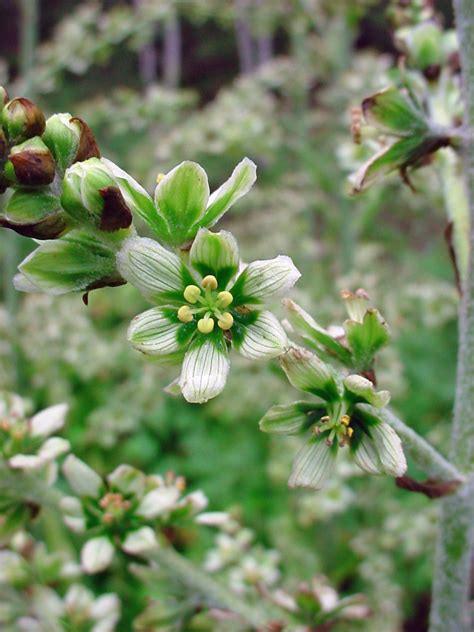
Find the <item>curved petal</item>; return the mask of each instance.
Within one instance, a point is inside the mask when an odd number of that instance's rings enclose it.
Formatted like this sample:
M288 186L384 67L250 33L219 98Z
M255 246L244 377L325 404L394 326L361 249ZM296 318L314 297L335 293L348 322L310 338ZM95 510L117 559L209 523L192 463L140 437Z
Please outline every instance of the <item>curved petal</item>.
M238 245L234 236L229 231L222 231L217 233L213 233L206 229L200 229L193 243L190 253L190 260L192 267L200 273L203 277L207 275L213 275L217 278L220 288L224 289L229 281L238 271L240 259Z
M181 323L177 318L172 318L169 310L165 310L161 308L152 308L136 316L131 322L128 331L128 340L135 348L145 354L159 356L166 356L180 351L182 347L192 334L195 328L194 326L190 328L185 324Z
M340 397L334 369L320 360L316 355L301 347L292 346L288 350L280 359L280 363L290 382L294 387L306 392L308 392L329 401L338 399Z
M205 213L199 224L202 226L210 226L214 224L225 214L228 209L251 189L256 180L256 164L248 158L244 158L235 168L229 179L210 195L208 206Z
M187 239L192 226L201 218L205 211L209 197L209 185L207 175L203 168L195 162L186 161L179 164L162 179L155 190L155 200L159 213L165 220L169 228L171 243L178 245Z
M148 299L159 304L183 302L182 294L187 280L185 271L177 255L169 251L153 240L148 238L133 237L125 241L117 256L117 262L119 270L123 277L141 292Z
M233 288L230 290L234 297L234 304L257 303L261 303L277 295L282 294L289 290L296 282L300 278L301 274L294 264L291 258L285 255L280 255L275 258L270 260L261 260L250 263L240 274Z
M233 339L233 344L240 354L249 359L274 358L282 354L288 345L288 338L277 318L270 311L262 311L251 324L242 326L240 336L236 335Z
M319 489L323 487L325 483L332 473L335 465L336 452L333 447L327 445L324 439L319 439L310 442L303 446L297 454L294 461L290 478L288 483L290 487L307 487L315 489Z
M210 399L216 397L223 389L226 383L230 364L226 347L223 338L218 334L212 337L200 335L192 345L185 356L179 383L183 395L188 402L195 403L204 403Z
M32 437L47 437L63 427L68 410L68 405L64 403L48 407L33 416L30 422L30 433Z
M364 432L361 432L362 437L356 447L351 453L354 461L357 466L367 473L376 475L384 473L384 469L380 461L376 447L371 437Z
M301 401L271 407L259 421L259 427L261 431L269 433L288 435L294 435L298 434L308 427L317 410L317 405L310 403ZM319 410L321 416L325 413L325 408L321 407Z
M403 475L407 469L407 465L401 441L395 431L386 422L382 422L370 428L374 443L377 449L379 458L385 473L392 476L398 477Z

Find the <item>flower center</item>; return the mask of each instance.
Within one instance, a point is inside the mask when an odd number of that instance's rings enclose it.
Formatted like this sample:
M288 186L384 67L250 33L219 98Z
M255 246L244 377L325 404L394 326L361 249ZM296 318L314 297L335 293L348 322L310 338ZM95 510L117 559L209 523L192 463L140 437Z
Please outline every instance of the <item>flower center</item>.
M326 440L327 445L332 445L335 438L338 442L340 447L342 447L348 443L354 432L353 428L350 426L351 418L348 414L344 414L333 419L328 416L321 417L318 424L313 427L313 434L321 434L322 432L329 431L329 434Z
M188 323L194 321L194 316L198 316L197 327L200 332L204 334L208 334L212 332L215 326L216 320L220 329L224 330L228 330L233 326L234 320L231 312L224 310L233 302L233 297L231 293L227 291L218 291L218 281L214 275L208 275L201 280L201 287L194 285L188 285L183 292L183 297L187 302L178 309L177 314L180 321L184 323Z

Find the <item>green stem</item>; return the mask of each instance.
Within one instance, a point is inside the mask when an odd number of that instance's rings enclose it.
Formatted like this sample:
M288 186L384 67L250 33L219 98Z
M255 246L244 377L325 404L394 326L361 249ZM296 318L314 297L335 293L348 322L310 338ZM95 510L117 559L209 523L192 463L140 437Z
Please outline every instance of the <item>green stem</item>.
M269 623L272 615L243 603L240 599L208 574L183 557L172 548L166 546L154 550L145 555L148 560L155 563L171 576L176 578L187 588L205 598L209 606L228 610L239 616L243 621L253 629L265 629L264 626ZM281 614L278 612L277 617Z
M474 463L474 250L474 29L474 16L472 0L455 0L454 4L461 59L465 112L463 143L464 171L469 202L470 242L469 264L464 284L459 317L459 339L456 390L451 449L451 459L461 471L472 472ZM430 627L430 632L467 632L472 630L472 616L470 610L471 568L473 541L474 497L471 485L464 485L454 494L443 501L436 556Z
M444 481L451 480L465 481L465 476L427 441L408 426L391 411L387 409L377 409L376 416L390 425L397 433L402 440L404 449L416 465L431 478L440 479ZM368 411L374 410L371 406L364 404L360 404L359 407Z
M17 391L21 391L23 380L17 316L18 310L18 294L12 283L20 258L21 238L12 231L8 236L6 243L4 267L4 287L5 301L8 318L8 327L11 350L13 373L13 386ZM20 70L23 84L22 88L24 96L33 97L33 66L37 42L38 22L38 0L21 0L21 31Z

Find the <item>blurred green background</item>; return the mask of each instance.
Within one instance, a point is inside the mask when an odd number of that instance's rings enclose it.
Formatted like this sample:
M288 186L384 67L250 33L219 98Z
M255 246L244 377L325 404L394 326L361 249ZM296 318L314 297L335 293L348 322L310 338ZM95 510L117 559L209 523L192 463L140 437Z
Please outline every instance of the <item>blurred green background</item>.
M121 165L151 190L157 174L185 159L200 161L209 174L211 189L220 184L244 155L258 164L258 184L221 224L238 236L245 260L289 254L304 274L293 295L322 325L340 324L345 317L339 289L364 287L390 324L393 340L378 360L378 385L391 391L394 408L407 422L445 453L448 438L455 369L457 295L443 234L445 222L437 173L425 169L414 177L415 194L394 177L360 197L350 198L347 178L357 165L350 135L350 108L383 83L394 56L386 3L369 0L234 0L148 0L91 2L58 0L38 3L38 46L28 75L21 74L21 2L0 0L0 80L14 95L26 89L48 113L67 111L85 118L97 136L103 154ZM0 233L3 288L0 309L0 385L30 399L34 410L64 400L72 406L66 433L78 455L105 474L123 461L153 473L172 470L185 476L190 489L204 489L213 510L237 508L243 523L255 530L261 544L280 550L283 575L294 584L324 573L341 593L365 592L374 615L357 628L374 632L421 631L426 628L437 506L427 499L395 488L392 478L370 479L342 466L327 491L288 491L286 484L297 441L260 434L256 423L270 405L298 399L275 364L256 365L236 358L224 395L200 408L165 395L161 389L175 377L175 371L160 368L128 347L124 337L129 320L147 306L131 286L92 292L87 309L79 296L12 295L12 266L33 247L28 239ZM140 585L116 574L95 580L98 586L120 592L124 605L123 631L145 604ZM181 545L192 559L201 560L212 536L201 533L185 536ZM436 3L450 24L449 2Z

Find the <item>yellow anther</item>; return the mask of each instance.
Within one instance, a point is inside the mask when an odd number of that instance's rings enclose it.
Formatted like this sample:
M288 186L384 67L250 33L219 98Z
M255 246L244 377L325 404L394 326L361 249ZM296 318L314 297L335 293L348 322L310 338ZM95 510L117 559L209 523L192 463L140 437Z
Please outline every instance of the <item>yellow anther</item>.
M208 276L204 277L201 284L203 288L209 288L210 290L214 290L218 287L218 283L216 277L212 275L206 275Z
M342 416L340 420L341 423L346 426L349 426L350 422L350 416L346 414Z
M233 297L231 293L227 291L223 291L218 293L217 298L219 302L219 305L224 308L229 306L233 301Z
M324 423L330 421L330 417L326 415L326 416L321 417L320 420L320 421Z
M191 312L190 307L187 305L183 305L183 306L179 308L177 313L178 317L179 320L184 323L188 323L192 321L193 320L193 316Z
M197 326L199 331L204 334L208 334L212 332L215 324L213 319L209 317L205 318L203 318L199 320Z
M198 286L194 285L188 285L185 289L183 295L186 301L193 304L196 303L201 293L201 289Z
M158 173L156 177L156 183L159 184L166 176L166 174L162 173Z
M354 430L352 427L348 427L346 431L347 436L350 438L352 437Z
M218 322L218 326L223 330L228 330L233 326L234 320L232 314L229 312L224 312L221 318L219 318Z

